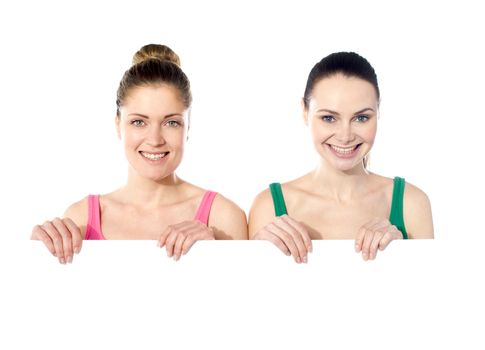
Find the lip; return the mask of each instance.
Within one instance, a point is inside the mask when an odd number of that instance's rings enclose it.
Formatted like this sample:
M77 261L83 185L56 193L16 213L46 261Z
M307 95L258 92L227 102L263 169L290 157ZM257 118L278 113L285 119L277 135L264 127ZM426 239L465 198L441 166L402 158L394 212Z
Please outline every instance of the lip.
M337 157L343 159L347 159L352 158L358 154L360 147L363 144L359 144L352 146L343 147L329 144L325 144L332 153ZM347 151L341 152L337 151L334 147L342 149L351 149L352 147L356 147L351 151L349 152Z
M157 152L139 151L140 156L146 161L151 164L158 164L163 163L166 159L170 152ZM162 155L161 158L160 157L159 159L160 155Z

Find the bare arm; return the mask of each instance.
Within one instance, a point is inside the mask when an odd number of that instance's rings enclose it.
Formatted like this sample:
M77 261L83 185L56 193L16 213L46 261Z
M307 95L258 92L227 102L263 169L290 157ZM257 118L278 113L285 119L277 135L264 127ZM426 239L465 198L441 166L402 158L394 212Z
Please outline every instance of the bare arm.
M257 232L261 230L261 229L275 220L275 216L273 204L271 197L270 191L267 189L262 192L258 194L254 200L249 213L249 223L248 221L249 238L252 239Z
M64 213L64 218L70 218L77 226L80 229L82 238L83 239L85 238L87 222L88 220L88 201L87 196L81 200L75 203L68 207Z
M412 184L406 183L404 195L404 221L409 238L418 239L430 239L434 238L434 233L432 217L431 206L428 196L421 190Z
M217 194L212 205L208 226L214 230L216 240L217 239L227 239L246 240L248 239L246 215L243 210L234 203L220 194Z

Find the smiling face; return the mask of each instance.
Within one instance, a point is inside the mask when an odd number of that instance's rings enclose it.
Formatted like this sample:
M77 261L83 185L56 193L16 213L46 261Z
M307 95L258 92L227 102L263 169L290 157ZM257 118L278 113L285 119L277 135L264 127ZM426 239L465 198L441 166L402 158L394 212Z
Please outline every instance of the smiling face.
M314 86L307 108L304 108L304 118L311 131L314 145L324 162L339 171L346 172L363 171L363 160L371 149L375 139L377 129L378 103L376 91L372 84L362 79L355 77L348 77L341 74L336 74L319 80Z
M182 159L187 136L188 120L188 111L181 99L177 90L169 85L149 86L137 87L130 90L116 118L116 123L119 136L123 142L126 157L132 170L141 177L148 178L155 181L159 181L172 174L179 165Z

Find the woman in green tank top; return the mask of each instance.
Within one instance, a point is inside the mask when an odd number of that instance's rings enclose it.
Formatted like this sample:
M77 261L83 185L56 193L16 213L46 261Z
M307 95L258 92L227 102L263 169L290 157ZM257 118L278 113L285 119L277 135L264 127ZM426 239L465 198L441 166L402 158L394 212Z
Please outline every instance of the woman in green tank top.
M316 64L310 72L302 101L303 119L309 130L320 159L316 168L306 175L284 184L274 183L255 198L249 217L249 234L251 239L263 239L271 241L288 255L292 255L297 262L307 262L307 255L312 249L312 239L355 239L355 250L362 253L363 260L374 259L378 250L383 250L393 239L422 238L434 238L430 203L425 193L400 177L388 178L372 173L367 169L368 157L376 136L380 96L376 73L367 60L354 52L340 52L329 55Z

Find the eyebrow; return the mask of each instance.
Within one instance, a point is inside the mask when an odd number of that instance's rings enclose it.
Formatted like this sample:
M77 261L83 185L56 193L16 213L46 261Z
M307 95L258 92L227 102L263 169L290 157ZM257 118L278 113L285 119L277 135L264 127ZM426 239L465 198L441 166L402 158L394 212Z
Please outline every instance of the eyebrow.
M131 113L127 115L130 116L137 116L145 119L149 119L149 116L143 114L137 113ZM163 119L169 118L175 116L181 116L182 118L182 114L178 113L170 113L172 114L165 115Z
M320 109L316 111L318 112L317 113L321 112L325 112L339 116L340 114L337 112L332 110L326 109ZM368 107L354 113L354 115L360 114L364 112L369 111L375 112L373 108Z

